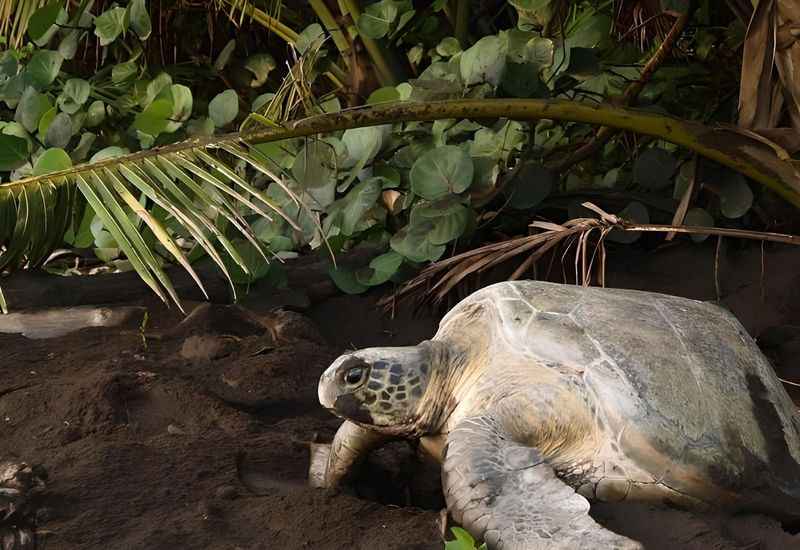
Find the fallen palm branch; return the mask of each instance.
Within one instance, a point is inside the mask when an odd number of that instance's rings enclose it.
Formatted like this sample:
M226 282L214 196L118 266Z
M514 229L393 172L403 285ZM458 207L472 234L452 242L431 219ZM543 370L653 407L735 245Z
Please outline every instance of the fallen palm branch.
M564 258L575 244L574 258L576 281L587 287L595 278L602 287L605 283L606 250L604 240L611 231L680 233L737 238L800 245L800 236L766 232L697 226L645 224L633 223L606 212L590 202L585 202L582 206L597 213L600 218L576 218L561 224L537 221L530 224L530 228L543 230L535 234L486 245L432 264L424 269L415 277L400 287L396 293L380 302L382 306L390 308L400 300L414 297L420 302L440 303L456 286L470 276L482 273L514 258L525 257L508 279L517 280L547 253L562 244L567 244ZM590 244L593 232L600 234L595 242Z

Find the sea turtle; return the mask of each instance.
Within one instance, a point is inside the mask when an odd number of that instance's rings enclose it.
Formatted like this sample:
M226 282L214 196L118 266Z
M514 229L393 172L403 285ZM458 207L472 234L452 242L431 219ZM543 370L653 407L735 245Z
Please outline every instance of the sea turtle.
M574 286L532 281L493 284L465 298L444 317L434 338L412 347L367 348L340 356L321 376L318 391L320 404L345 420L327 452L312 453L311 481L324 486L336 486L369 450L392 438L419 438L422 447L441 461L443 493L452 518L493 549L568 548L640 549L640 544L600 526L588 514L591 502L646 501L699 510L718 508L766 513L783 521L800 521L800 419L782 384L750 336L731 313L713 304L649 292Z

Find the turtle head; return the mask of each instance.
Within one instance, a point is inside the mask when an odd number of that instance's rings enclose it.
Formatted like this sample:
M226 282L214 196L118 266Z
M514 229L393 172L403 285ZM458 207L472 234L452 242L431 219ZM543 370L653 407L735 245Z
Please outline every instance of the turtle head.
M318 389L320 403L336 415L355 422L365 427L399 435L409 434L420 428L417 422L420 416L421 405L431 378L432 371L437 368L438 356L433 342L424 342L417 346L401 347L369 348L345 354L336 359L321 377Z

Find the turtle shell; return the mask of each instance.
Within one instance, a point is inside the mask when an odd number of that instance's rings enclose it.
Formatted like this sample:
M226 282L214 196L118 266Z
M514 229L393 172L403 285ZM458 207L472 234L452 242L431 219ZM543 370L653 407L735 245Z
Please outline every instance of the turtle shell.
M491 356L516 357L518 363L544 365L552 368L587 397L587 403L606 437L614 438L623 453L648 472L660 472L671 487L682 490L680 475L670 480L672 471L689 471L730 492L752 491L780 506L794 506L800 516L800 423L792 402L765 356L735 317L728 311L710 303L643 291L573 286L534 281L517 281L491 285L467 297L445 316L435 339L459 340L465 346L483 346L492 351L482 354L486 376L502 377L505 362L492 362Z

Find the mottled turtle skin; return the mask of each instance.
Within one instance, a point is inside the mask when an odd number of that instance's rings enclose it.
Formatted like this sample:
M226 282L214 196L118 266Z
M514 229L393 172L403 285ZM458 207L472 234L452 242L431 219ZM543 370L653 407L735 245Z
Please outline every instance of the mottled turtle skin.
M732 313L709 303L642 291L577 287L529 280L491 285L464 299L444 317L433 339L408 348L369 348L340 356L320 378L319 395L322 405L345 419L318 474L318 485L337 485L364 454L389 439L399 437L420 438L422 446L442 461L443 489L450 515L493 549L564 548L641 548L636 542L605 529L588 516L590 502L646 501L700 510L716 508L760 512L788 521L800 520L800 422L794 406L765 357Z

